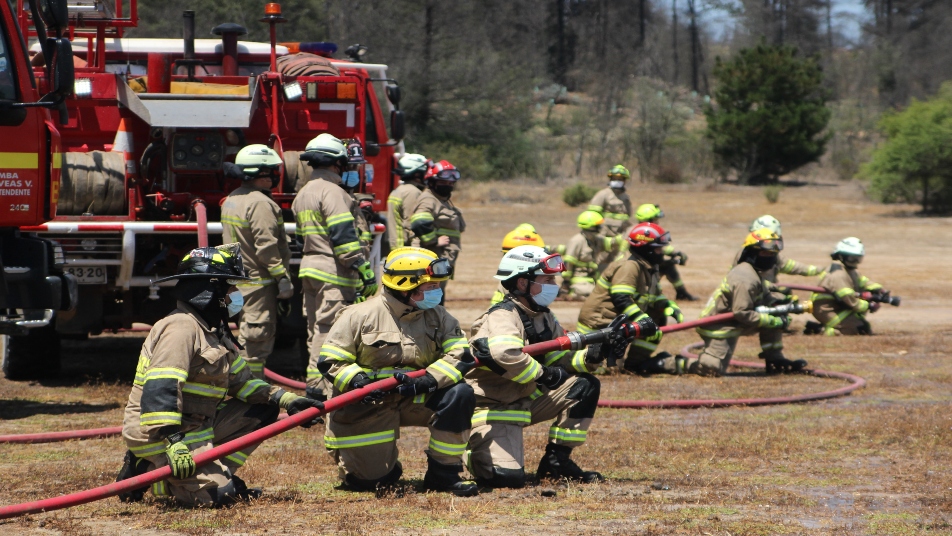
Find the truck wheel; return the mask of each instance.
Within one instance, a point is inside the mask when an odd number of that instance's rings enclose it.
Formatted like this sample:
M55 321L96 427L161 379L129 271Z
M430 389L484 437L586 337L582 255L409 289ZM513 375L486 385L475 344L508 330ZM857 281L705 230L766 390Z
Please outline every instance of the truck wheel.
M59 373L61 366L61 349L60 338L52 324L42 328L31 329L27 335L21 336L2 336L0 343L0 352L2 352L2 369L6 378L12 380L25 380L52 377Z

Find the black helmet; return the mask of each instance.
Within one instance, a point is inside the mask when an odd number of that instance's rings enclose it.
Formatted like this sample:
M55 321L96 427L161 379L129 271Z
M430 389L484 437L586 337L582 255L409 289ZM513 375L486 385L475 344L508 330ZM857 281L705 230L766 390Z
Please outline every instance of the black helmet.
M234 243L213 247L195 248L180 261L177 274L156 280L154 284L174 279L192 279L203 278L211 280L219 279L230 285L252 279L246 276L238 243Z

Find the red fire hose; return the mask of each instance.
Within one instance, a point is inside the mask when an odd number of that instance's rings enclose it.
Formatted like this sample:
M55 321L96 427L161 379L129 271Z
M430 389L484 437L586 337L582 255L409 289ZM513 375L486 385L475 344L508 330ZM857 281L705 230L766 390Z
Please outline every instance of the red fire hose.
M359 401L375 389L390 390L398 384L392 377L373 383L363 388L350 391L328 400L323 411L312 408L199 454L194 457L196 466L200 466L271 438L326 413ZM147 486L170 477L171 469L168 465L136 477L88 490L66 495L32 502L0 507L0 519L6 519L32 513L36 513L66 508L99 500ZM406 374L410 377L419 377L426 373L424 369Z

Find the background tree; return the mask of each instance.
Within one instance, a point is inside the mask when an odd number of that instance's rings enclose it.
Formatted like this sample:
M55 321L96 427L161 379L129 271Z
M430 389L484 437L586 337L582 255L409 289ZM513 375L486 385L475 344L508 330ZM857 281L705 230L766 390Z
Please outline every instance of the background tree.
M830 117L830 111L826 107L827 93L822 84L822 71L815 57L802 58L795 47L762 44L756 47L742 50L731 60L716 59L713 73L718 82L714 95L715 105L706 107L707 135L712 140L714 153L727 165L736 170L742 183L758 183L775 182L779 176L786 174L808 163L815 162L823 155L830 134L822 134Z
M888 113L882 119L879 125L886 141L874 151L871 161L862 168L861 174L866 178L870 179L873 193L884 202L921 202L923 213L939 213L952 211L952 82L946 82L936 96L926 101L913 101L908 108L901 112Z

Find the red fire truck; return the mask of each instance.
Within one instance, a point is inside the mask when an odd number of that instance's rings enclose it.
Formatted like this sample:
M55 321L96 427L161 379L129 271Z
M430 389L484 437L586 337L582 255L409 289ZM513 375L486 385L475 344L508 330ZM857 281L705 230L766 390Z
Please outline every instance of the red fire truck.
M60 37L66 29L67 15L65 0L43 0L30 3L30 17L38 21L36 32L41 53L33 61L36 73L46 80L38 86L16 17L8 2L0 3L0 147L0 307L0 334L14 337L3 344L3 372L10 377L27 377L35 375L47 364L30 360L29 356L42 349L34 342L52 334L51 320L55 311L70 309L76 301L76 280L62 272L62 253L53 242L19 230L20 226L35 225L52 218L61 172L61 140L58 123L53 117L65 118L64 100L73 88L73 59L69 40ZM51 115L53 108L60 113Z
M49 222L21 228L58 243L65 255L66 271L78 279L78 306L55 317L56 331L63 336L78 337L132 327L133 323L154 323L175 306L172 296L152 281L175 272L177 261L198 244L220 242L220 202L241 183L221 170L245 144L266 143L285 157L285 174L272 196L285 210L285 222L294 222L289 209L295 192L310 176L298 157L308 141L323 132L362 141L369 161L362 169L360 191L374 195L373 208L384 213L393 182L394 155L402 150L403 123L398 85L386 75L387 66L332 59L330 43L277 43L276 33L283 20L279 4L267 4L261 21L270 26L271 43L239 41L246 29L230 22L210 29L217 39L195 39L194 12L184 12L184 39L136 39L124 37L125 30L137 24L137 0L70 0L68 30L77 64L73 95L65 101L67 121L59 127L63 154L63 167L58 199L51 199ZM301 333L304 325L297 311L282 323L279 341ZM18 0L19 25L28 39L36 36L30 11ZM37 359L58 363L60 349L54 336ZM40 87L48 87L52 81L43 69L33 71ZM287 223L288 234L293 236L294 223Z

